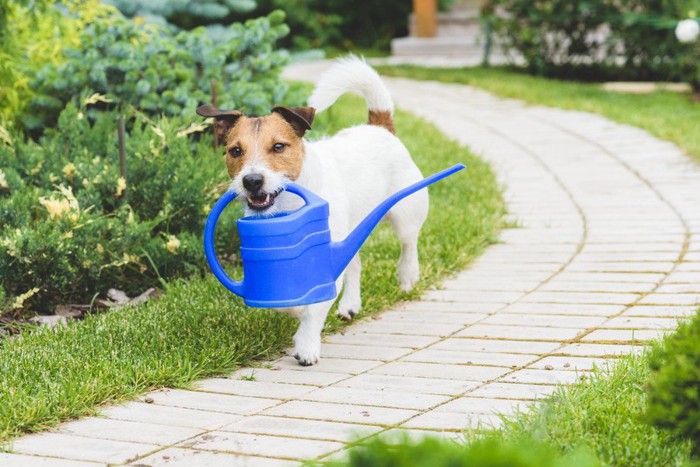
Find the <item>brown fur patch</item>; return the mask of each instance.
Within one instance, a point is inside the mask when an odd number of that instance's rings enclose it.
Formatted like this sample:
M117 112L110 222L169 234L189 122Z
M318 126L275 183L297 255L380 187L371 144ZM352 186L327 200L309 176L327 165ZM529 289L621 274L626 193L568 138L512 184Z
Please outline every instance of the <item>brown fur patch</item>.
M368 120L369 124L383 127L393 134L396 133L391 113L388 111L370 110Z
M232 179L240 172L245 165L251 162L256 158L259 162L275 172L283 174L290 180L295 181L301 172L304 156L304 147L302 139L295 130L283 117L276 113L257 118L241 117L228 133L226 140L226 150L225 161L229 175ZM230 151L235 147L240 147L242 152L241 156L233 156ZM274 152L274 145L281 142L285 148L280 152Z

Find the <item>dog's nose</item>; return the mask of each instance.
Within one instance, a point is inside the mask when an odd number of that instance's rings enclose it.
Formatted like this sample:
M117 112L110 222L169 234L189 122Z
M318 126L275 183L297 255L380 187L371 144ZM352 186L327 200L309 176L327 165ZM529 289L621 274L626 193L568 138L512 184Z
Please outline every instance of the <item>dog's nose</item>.
M254 174L249 174L243 177L243 185L249 192L254 193L258 192L262 187L264 180L263 176L261 174L253 173Z

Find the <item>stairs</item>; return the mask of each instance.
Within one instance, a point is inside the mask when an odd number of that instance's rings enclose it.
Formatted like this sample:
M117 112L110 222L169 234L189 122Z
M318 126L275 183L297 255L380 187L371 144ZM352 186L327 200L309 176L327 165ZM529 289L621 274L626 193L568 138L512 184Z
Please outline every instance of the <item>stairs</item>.
M479 0L461 0L452 5L450 11L438 13L438 19L437 36L428 38L422 37L416 37L413 14L409 19L409 36L393 39L391 45L392 61L397 62L412 59L425 59L430 60L439 57L454 59L465 65L480 65L484 57L485 36L479 20ZM499 54L496 58L492 52L489 62L502 62L506 59Z

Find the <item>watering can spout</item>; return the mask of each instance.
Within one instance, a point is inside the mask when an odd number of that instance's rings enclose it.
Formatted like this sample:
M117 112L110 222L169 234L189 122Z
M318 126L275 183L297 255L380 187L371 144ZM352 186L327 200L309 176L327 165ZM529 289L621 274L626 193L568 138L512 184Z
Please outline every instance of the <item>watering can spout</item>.
M344 240L331 243L331 265L333 276L337 278L345 269L375 227L389 211L393 206L406 197L448 176L465 168L466 166L462 164L457 164L422 180L395 193L381 203L374 209L360 223Z

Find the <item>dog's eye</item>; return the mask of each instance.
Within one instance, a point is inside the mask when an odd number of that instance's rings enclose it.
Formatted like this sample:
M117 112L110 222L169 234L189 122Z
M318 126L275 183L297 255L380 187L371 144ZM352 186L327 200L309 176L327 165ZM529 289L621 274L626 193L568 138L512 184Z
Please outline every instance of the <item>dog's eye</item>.
M279 153L283 152L286 146L285 144L281 143L277 143L273 145L273 150L275 153Z
M242 149L238 146L236 146L229 149L228 152L231 157L238 157L242 155Z

